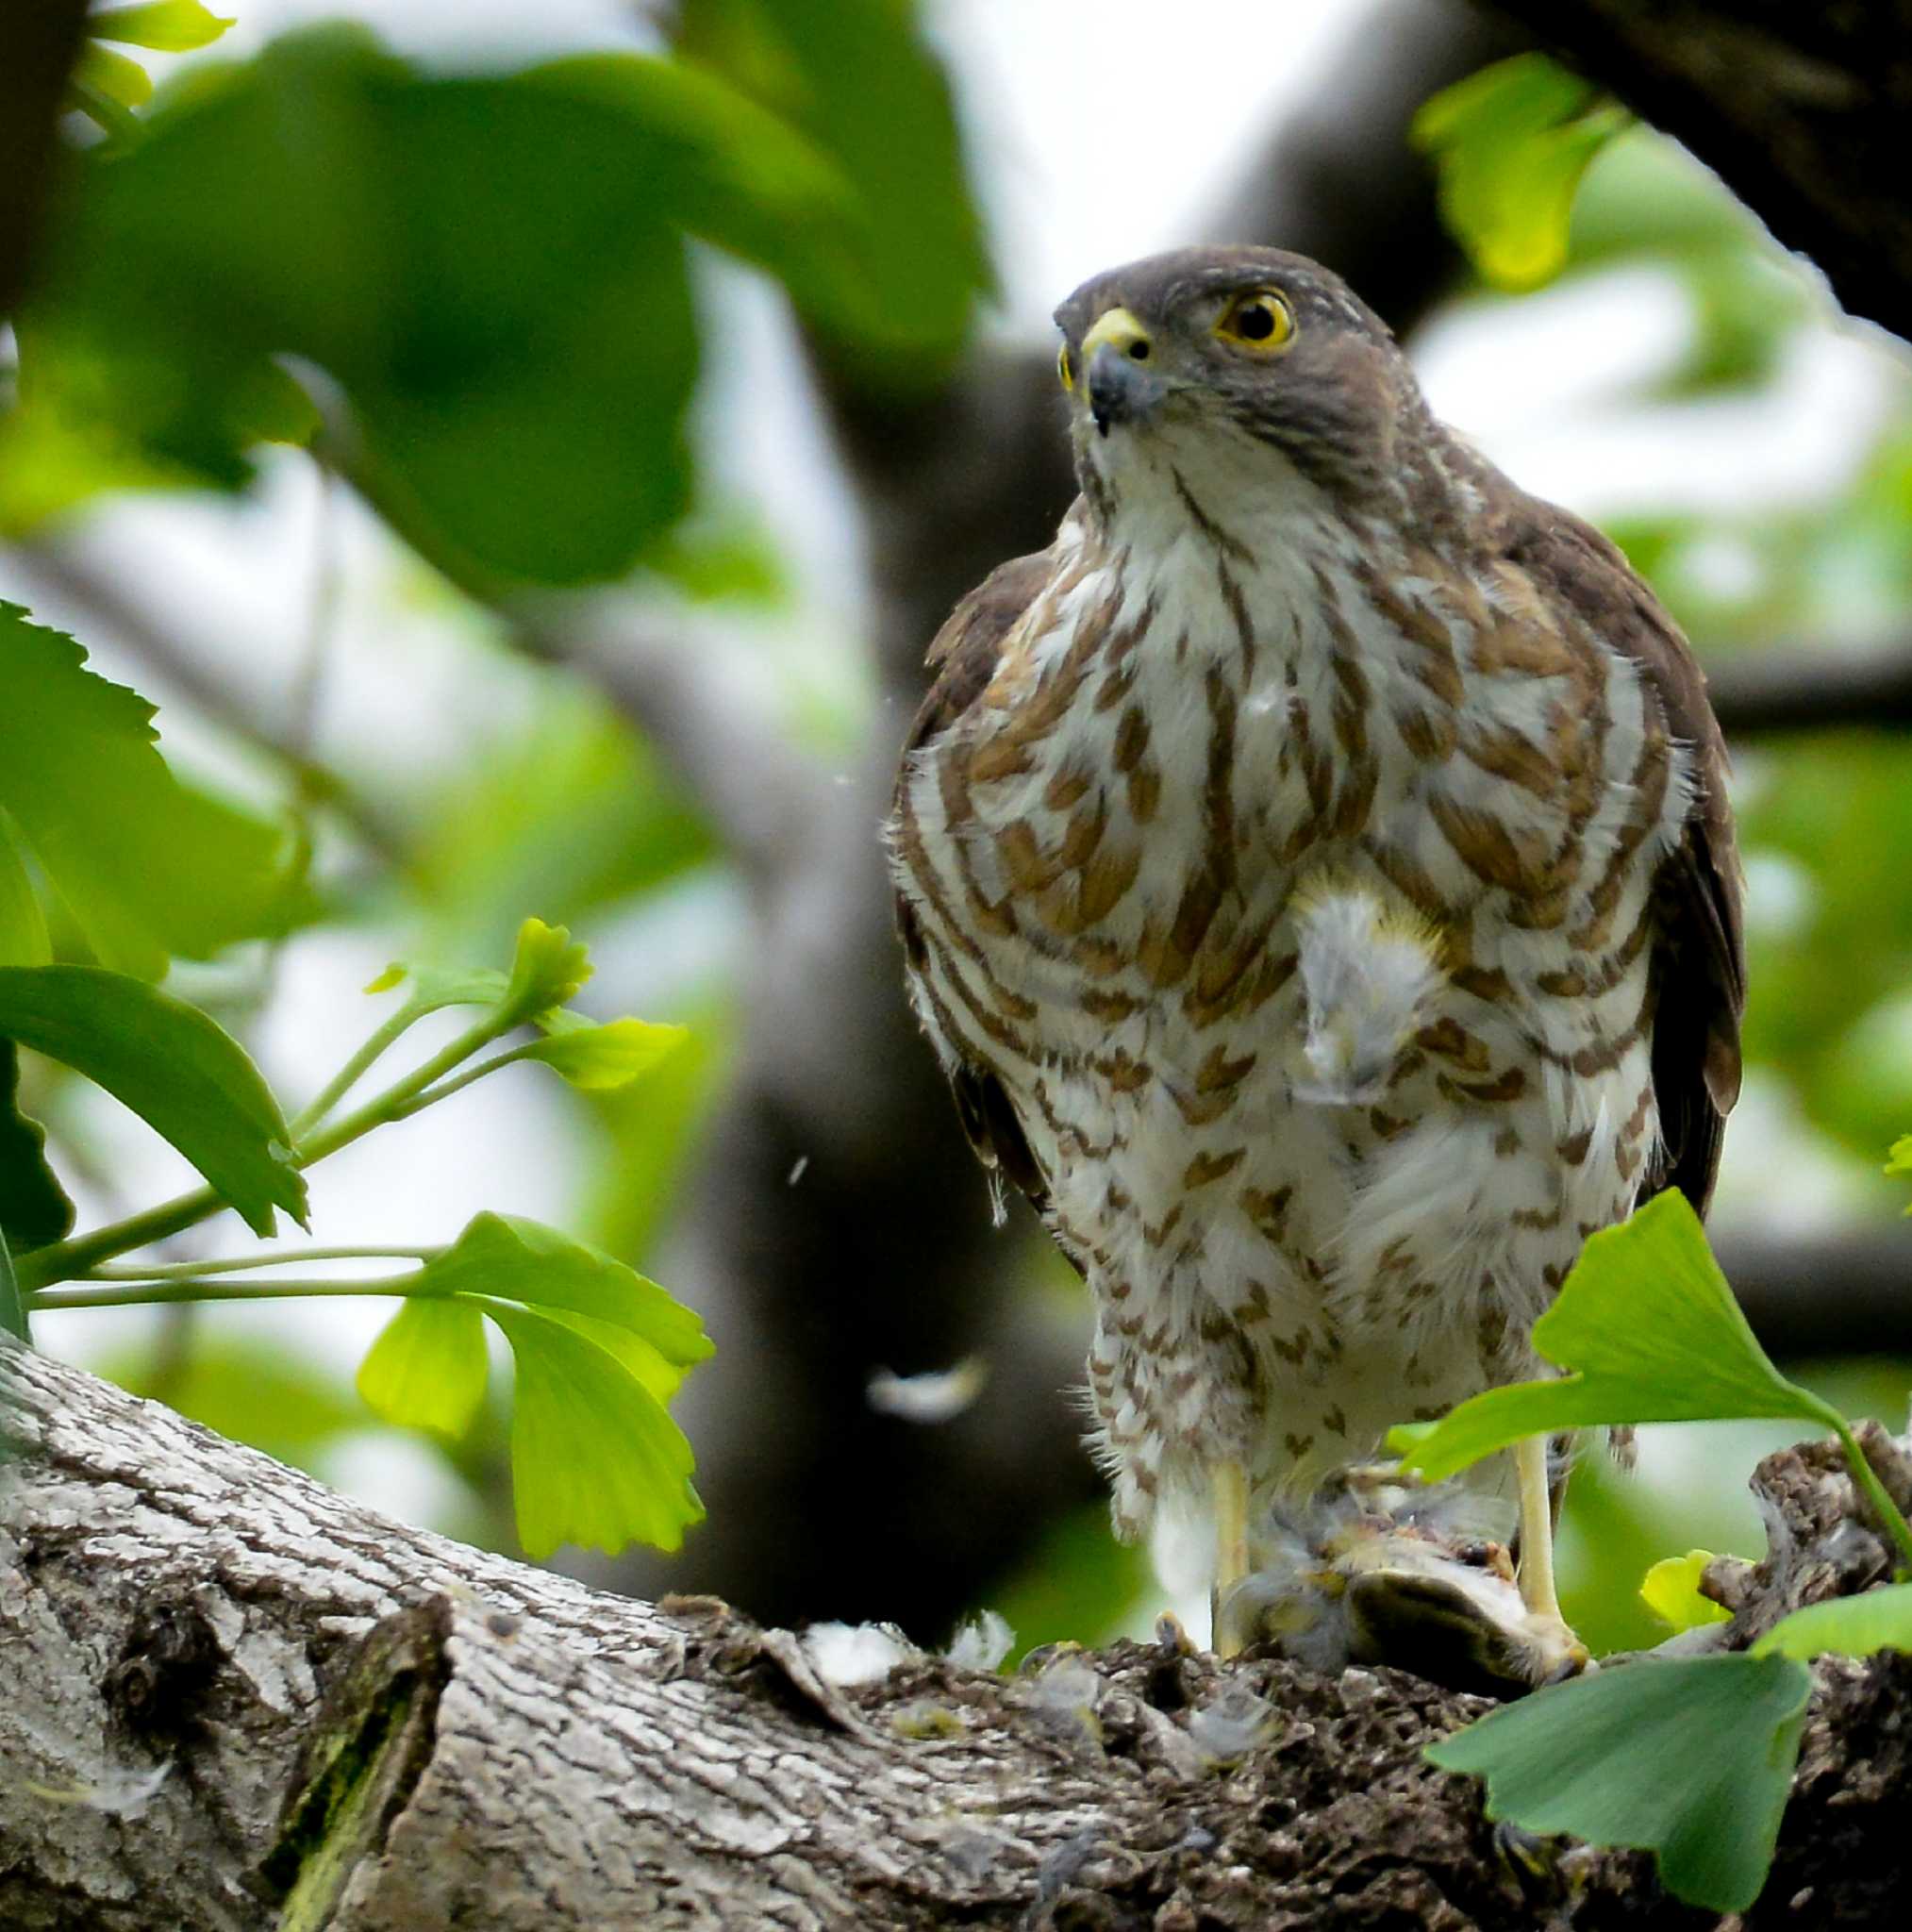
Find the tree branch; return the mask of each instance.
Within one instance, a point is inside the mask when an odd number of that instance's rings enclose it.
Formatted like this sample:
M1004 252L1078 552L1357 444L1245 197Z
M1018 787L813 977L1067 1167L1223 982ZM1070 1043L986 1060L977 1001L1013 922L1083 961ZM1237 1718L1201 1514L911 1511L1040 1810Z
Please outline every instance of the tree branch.
M88 0L16 0L0 22L0 321L11 314L27 288L42 221L42 212L58 158L58 126L67 78L81 43Z
M762 1629L712 1599L622 1600L380 1519L293 1472L54 1360L0 1347L0 1418L20 1457L0 1469L0 1619L9 1672L0 1725L0 1917L20 1932L239 1932L275 1921L341 1932L552 1932L615 1925L835 1928L1288 1927L1528 1932L1535 1924L1688 1927L1634 1853L1502 1857L1470 1781L1432 1771L1420 1751L1487 1707L1383 1667L1324 1675L1287 1662L1189 1657L1169 1643L1069 1655L1007 1680L917 1654L853 1689L790 1632ZM1912 1878L1898 1818L1912 1749L1912 1661L1825 1665L1772 1881L1748 1926L1791 1924L1809 1888L1815 1923L1859 1923ZM1886 1565L1828 1462L1809 1452L1769 1459L1761 1481L1807 1563L1736 1568L1726 1579L1753 1623L1836 1583L1856 1588Z
M1850 727L1898 730L1912 728L1912 645L1898 643L1859 652L1827 647L1780 645L1716 659L1707 666L1708 688L1716 714L1730 740L1774 736L1811 730Z
M1900 1224L1827 1234L1781 1237L1716 1230L1713 1239L1717 1256L1745 1314L1767 1351L1782 1361L1845 1356L1912 1356L1912 1231Z
M1492 0L1492 11L1512 19L1712 166L1784 244L1816 260L1847 310L1912 338L1912 213L1898 171L1884 158L1902 151L1906 103L1912 99L1912 34L1903 6L1790 6L1766 0Z

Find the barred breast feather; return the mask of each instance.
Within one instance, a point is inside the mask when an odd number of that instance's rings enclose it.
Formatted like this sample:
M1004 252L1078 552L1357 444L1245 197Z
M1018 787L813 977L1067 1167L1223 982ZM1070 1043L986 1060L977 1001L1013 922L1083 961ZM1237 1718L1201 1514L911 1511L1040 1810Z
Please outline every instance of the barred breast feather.
M1095 1317L1087 1397L1123 1533L1140 1532L1164 1496L1194 1495L1205 1469L1234 1457L1273 1495L1373 1453L1385 1428L1533 1368L1525 1336L1589 1233L1669 1184L1704 1206L1737 1086L1743 978L1737 882L1718 734L1688 651L1616 551L1595 532L1457 452L1448 458L1466 520L1363 517L1302 484L1250 512L1174 478L1184 503L1073 508L1051 550L1004 565L956 610L930 653L937 677L908 742L889 830L910 992L980 1156L1032 1200L1088 1282Z

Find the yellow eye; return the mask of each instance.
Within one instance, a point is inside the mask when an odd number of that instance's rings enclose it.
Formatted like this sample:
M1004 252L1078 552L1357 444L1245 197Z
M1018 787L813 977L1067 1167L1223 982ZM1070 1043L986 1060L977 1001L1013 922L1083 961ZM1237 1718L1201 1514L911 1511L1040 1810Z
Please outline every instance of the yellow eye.
M1064 391L1072 393L1074 386L1074 373L1069 346L1065 341L1058 351L1057 369L1058 376Z
M1275 289L1263 287L1234 296L1214 326L1214 332L1225 341L1259 354L1274 354L1288 347L1295 335L1295 319L1287 299Z

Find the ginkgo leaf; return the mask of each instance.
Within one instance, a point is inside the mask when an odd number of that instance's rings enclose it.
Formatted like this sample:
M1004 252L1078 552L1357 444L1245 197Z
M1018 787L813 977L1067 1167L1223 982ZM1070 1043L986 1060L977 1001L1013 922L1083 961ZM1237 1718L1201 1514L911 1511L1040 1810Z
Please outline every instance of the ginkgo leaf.
M678 50L775 108L823 151L859 193L849 236L828 231L829 248L792 261L787 249L776 264L816 334L856 354L859 381L920 386L949 366L968 335L977 296L988 291L991 279L982 230L967 186L960 131L944 71L918 30L913 9L889 0L689 0L674 16Z
M456 1441L468 1431L483 1399L490 1370L479 1309L459 1301L409 1297L372 1345L360 1365L356 1383L360 1396L381 1419L397 1425L423 1428Z
M1821 1399L1782 1376L1759 1345L1714 1258L1698 1218L1681 1194L1670 1189L1640 1208L1626 1224L1593 1234L1553 1305L1531 1331L1536 1351L1566 1372L1559 1379L1521 1383L1487 1391L1459 1405L1405 1457L1405 1465L1435 1481L1523 1438L1588 1425L1762 1417L1800 1419L1839 1429L1843 1419Z
M660 1402L667 1403L675 1395L689 1371L688 1366L667 1360L655 1345L630 1329L545 1303L538 1310L550 1320L568 1325L607 1351Z
M1732 1656L1642 1660L1546 1689L1489 1715L1425 1752L1438 1767L1486 1777L1488 1814L1541 1835L1567 1833L1592 1843L1652 1850L1668 1890L1687 1902L1716 1911L1743 1911L1755 1901L1764 1884L1790 1786L1812 1678L1803 1665L1786 1657Z
M1912 1583L1900 1583L1805 1607L1782 1619L1753 1646L1754 1657L1777 1655L1804 1661L1829 1652L1860 1657L1886 1649L1912 1652Z
M6 812L0 809L0 965L33 966L50 963L53 957L47 924L19 845L10 829Z
M575 1015L560 1013L547 1016L548 1036L524 1050L524 1057L552 1066L569 1084L586 1091L610 1091L629 1084L681 1048L688 1037L687 1027L657 1024L627 1018L597 1024Z
M532 1021L565 1004L591 976L592 970L586 946L572 941L567 927L551 926L533 917L521 924L507 990L499 1005L515 1021Z
M1701 1594L1698 1586L1705 1568L1714 1558L1714 1553L1694 1549L1684 1557L1665 1558L1651 1565L1642 1581L1638 1593L1649 1609L1678 1632L1731 1620L1729 1610Z
M305 1224L307 1185L291 1159L288 1129L276 1102L243 1048L204 1013L136 978L96 967L55 965L33 968L0 968L0 1035L59 1060L112 1093L178 1150L262 1239L274 1233L275 1207Z
M1538 54L1522 54L1491 65L1431 97L1417 114L1411 134L1416 144L1436 157L1440 212L1487 281L1515 291L1538 287L1558 273L1567 260L1571 212L1580 179L1596 154L1632 124L1632 117L1594 87Z
M480 1296L491 1313L490 1303L501 1301L571 1311L620 1327L642 1339L670 1362L687 1367L708 1357L713 1349L697 1317L656 1283L601 1251L538 1223L485 1211L473 1219L453 1244L429 1260L409 1286L412 1294Z
M145 69L133 59L106 47L89 43L82 46L71 75L74 87L103 97L124 109L143 106L152 96L153 83Z
M217 17L197 0L139 0L135 3L100 8L88 16L84 29L91 39L138 45L155 51L173 53L194 51L217 42L234 23L234 19Z
M0 601L0 807L74 915L101 963L153 979L164 972L169 950L201 958L228 941L278 929L287 908L283 836L276 828L182 787L158 751L153 707L136 693L88 670L85 651L71 637L29 621L24 608Z
M493 968L468 969L433 967L393 962L362 990L370 995L395 990L408 979L412 982L407 1003L422 1015L454 1005L495 1006L501 1002L509 985L508 975Z
M512 1346L516 1366L511 1438L514 1497L520 1540L528 1554L541 1559L566 1541L613 1553L636 1538L667 1551L680 1548L685 1528L702 1519L705 1511L690 1482L694 1462L689 1443L657 1399L617 1358L577 1330L533 1310L498 1307L490 1310Z

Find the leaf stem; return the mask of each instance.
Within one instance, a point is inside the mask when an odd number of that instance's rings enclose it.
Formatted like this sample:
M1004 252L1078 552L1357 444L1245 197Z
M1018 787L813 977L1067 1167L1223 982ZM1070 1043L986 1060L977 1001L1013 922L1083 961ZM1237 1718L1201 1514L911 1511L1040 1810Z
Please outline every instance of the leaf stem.
M396 1118L403 1118L432 1105L495 1071L526 1058L540 1042L532 1041L471 1067L413 1098L403 1107Z
M31 1251L15 1263L22 1289L38 1291L54 1283L87 1275L104 1261L165 1239L218 1212L228 1204L211 1188L201 1188L84 1236ZM302 1171L383 1124L403 1118L440 1096L424 1097L427 1090L519 1021L494 1008L442 1049L375 1098L291 1149L291 1164Z
M1848 1460L1855 1484L1871 1506L1874 1516L1897 1545L1902 1567L1912 1566L1912 1529L1878 1476L1846 1420L1827 1405L1827 1415Z
M327 1116L349 1091L418 1018L424 1017L424 1008L408 1000L371 1034L310 1104L291 1123L289 1130L295 1142L306 1137Z
M102 1264L88 1271L84 1278L89 1281L182 1280L303 1264L322 1260L366 1259L405 1259L424 1262L434 1257L440 1249L412 1247L314 1246L258 1257L154 1264Z
M37 1291L32 1299L36 1312L108 1307L155 1306L179 1303L261 1301L317 1296L405 1296L414 1276L409 1274L394 1276L356 1279L300 1279L268 1282L181 1280L114 1281L91 1286L58 1287Z

